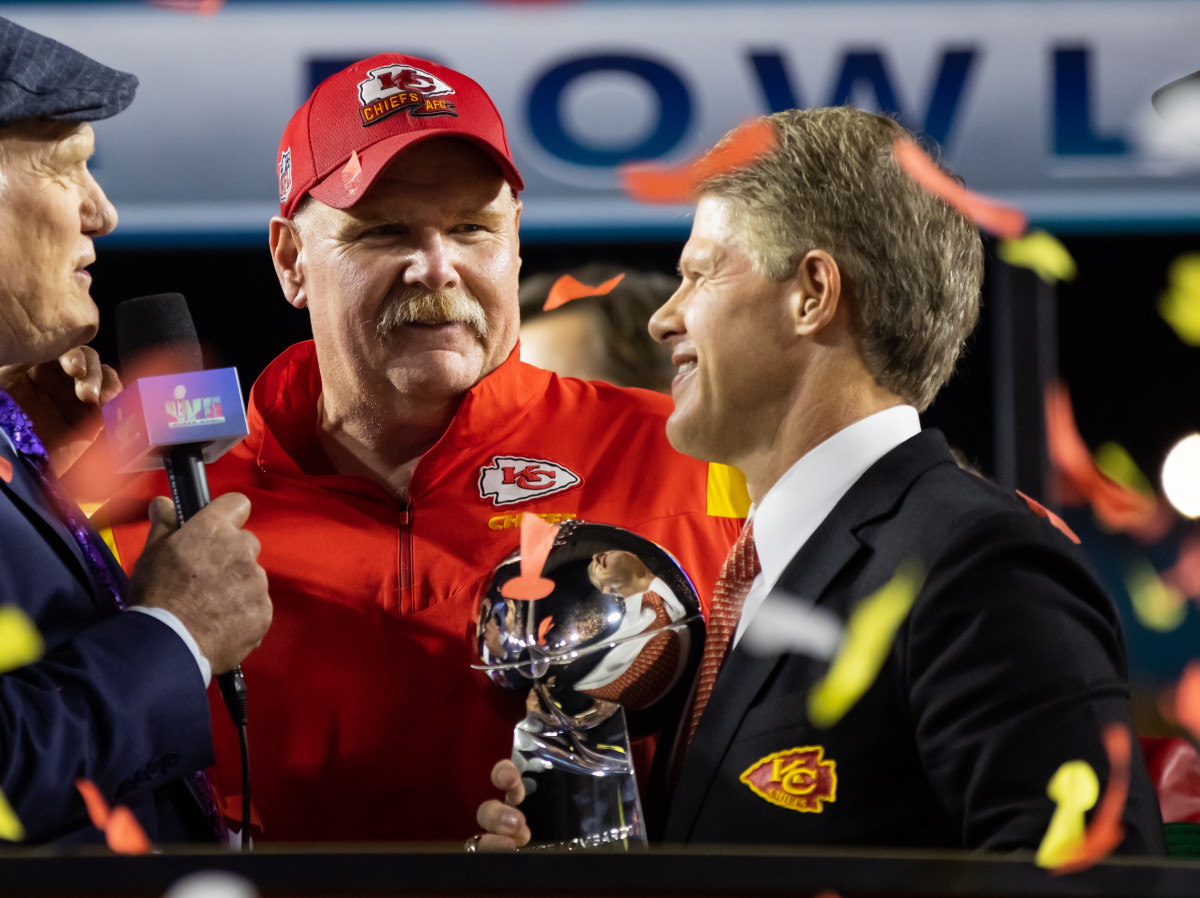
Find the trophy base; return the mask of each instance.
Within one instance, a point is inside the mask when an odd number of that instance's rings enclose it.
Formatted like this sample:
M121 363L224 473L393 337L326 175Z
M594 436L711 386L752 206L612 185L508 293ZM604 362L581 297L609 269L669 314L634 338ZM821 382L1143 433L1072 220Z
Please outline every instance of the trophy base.
M648 846L623 709L613 704L610 710L585 729L565 727L541 711L530 711L514 730L513 761L521 771L528 795L521 807L533 837L526 850L632 850Z

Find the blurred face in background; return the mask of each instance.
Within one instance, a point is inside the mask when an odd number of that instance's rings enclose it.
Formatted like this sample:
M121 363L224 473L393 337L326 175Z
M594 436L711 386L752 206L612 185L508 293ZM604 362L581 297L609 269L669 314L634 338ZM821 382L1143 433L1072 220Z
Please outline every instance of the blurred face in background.
M520 354L523 361L559 374L583 379L612 381L613 377L602 335L593 315L583 305L568 305L548 314L540 315L523 323L520 328Z
M656 271L626 270L610 263L590 263L557 275L546 272L531 275L521 283L521 360L564 376L605 381L622 387L638 387L668 394L674 372L668 348L653 341L646 327L651 316L676 290L678 278ZM563 294L580 288L596 289L546 311L546 301L558 302Z

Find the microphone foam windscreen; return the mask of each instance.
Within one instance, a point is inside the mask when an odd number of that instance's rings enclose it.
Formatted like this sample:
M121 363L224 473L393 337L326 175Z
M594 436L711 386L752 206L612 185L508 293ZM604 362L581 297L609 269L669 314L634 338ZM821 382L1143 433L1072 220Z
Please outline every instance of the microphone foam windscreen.
M127 382L138 378L201 370L203 366L202 354L196 331L185 299L180 293L164 293L127 300L118 305L116 311L117 349L123 377Z

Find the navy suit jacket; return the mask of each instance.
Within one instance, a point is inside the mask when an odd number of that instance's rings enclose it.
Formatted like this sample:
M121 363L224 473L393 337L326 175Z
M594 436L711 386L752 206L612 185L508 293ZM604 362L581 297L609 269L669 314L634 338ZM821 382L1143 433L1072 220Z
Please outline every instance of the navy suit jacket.
M925 431L892 450L861 477L785 569L779 587L846 620L859 602L890 581L903 562L916 561L926 571L922 588L893 642L877 679L840 721L825 729L812 725L806 708L810 689L829 669L829 662L800 653L756 657L741 640L726 659L672 795L664 840L673 842L970 848L1002 851L1037 848L1055 809L1045 787L1060 764L1080 758L1094 767L1103 788L1110 770L1101 735L1108 722L1130 723L1122 637L1114 604L1090 572L1078 548L1018 498L957 467L940 432ZM1161 854L1164 849L1158 805L1135 739L1123 852Z
M0 457L12 465L11 483L0 479L0 605L13 604L26 611L40 630L47 646L42 660L0 675L0 786L26 830L27 842L103 841L103 835L91 826L74 782L80 777L93 781L108 801L133 809L152 841L213 840L212 830L180 777L213 763L209 710L203 681L191 652L170 628L148 615L134 612L119 613L103 590L94 583L82 553L66 527L58 520L33 468L0 435ZM123 589L127 581L107 550L104 559Z

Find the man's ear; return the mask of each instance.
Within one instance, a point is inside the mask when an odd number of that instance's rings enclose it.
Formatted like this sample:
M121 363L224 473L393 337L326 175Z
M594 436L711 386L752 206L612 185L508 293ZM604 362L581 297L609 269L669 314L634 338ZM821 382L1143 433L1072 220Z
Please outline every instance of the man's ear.
M842 299L842 287L839 267L831 255L824 250L814 249L805 254L798 264L794 280L795 286L791 299L791 311L797 335L813 335L826 328L836 315Z
M275 215L270 221L269 238L269 246L276 274L287 301L298 309L305 308L308 303L304 288L303 251L301 234L294 220Z
M520 257L519 245L519 236L520 218L523 207L523 203L519 200L515 200L515 225L518 236L517 268L519 272L524 260Z

